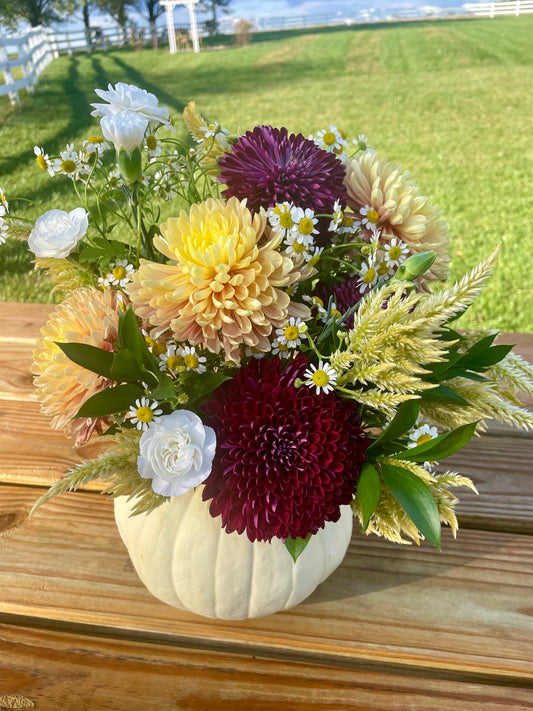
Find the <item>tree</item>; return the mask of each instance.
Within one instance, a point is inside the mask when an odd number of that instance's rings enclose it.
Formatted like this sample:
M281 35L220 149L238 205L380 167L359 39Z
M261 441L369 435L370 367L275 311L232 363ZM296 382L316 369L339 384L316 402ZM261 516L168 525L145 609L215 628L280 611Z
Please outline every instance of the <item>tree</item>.
M112 19L116 22L122 30L125 30L128 20L127 8L135 5L135 0L95 0L95 4L98 8L100 10L110 15Z
M68 0L9 0L6 2L0 0L0 18L11 27L20 21L27 21L33 27L40 25L47 25L56 22L62 21L62 13L70 7Z
M231 0L202 0L199 4L199 9L204 12L208 13L212 16L209 20L205 21L204 26L209 35L213 35L217 34L219 27L219 22L217 12L218 8L225 12L229 12Z
M156 20L165 12L164 7L159 4L158 0L136 0L135 6L139 13L148 21L151 35L156 31Z

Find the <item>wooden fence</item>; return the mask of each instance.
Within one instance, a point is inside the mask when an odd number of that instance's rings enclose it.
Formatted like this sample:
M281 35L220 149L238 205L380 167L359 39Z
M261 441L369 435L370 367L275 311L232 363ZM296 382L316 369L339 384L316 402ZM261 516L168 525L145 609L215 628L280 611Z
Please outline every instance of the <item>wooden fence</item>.
M501 15L517 15L533 13L533 0L515 0L511 2L504 1L467 4L463 6L468 13L483 17L493 17Z
M52 32L42 27L38 27L21 36L4 39L0 38L0 81L3 74L3 83L0 83L0 96L8 95L12 105L16 103L20 104L19 91L23 88L32 93L38 80L39 76L52 60L58 56L58 49Z

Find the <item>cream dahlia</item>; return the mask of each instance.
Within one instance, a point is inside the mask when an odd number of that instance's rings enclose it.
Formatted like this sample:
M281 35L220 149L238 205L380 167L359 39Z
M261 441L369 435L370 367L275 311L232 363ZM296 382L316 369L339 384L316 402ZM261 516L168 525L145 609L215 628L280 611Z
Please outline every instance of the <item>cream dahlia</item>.
M441 218L439 209L429 203L429 199L421 195L419 189L407 173L403 173L385 159L380 159L373 150L368 150L349 162L347 167L346 184L348 198L347 203L350 208L357 213L366 208L371 208L377 212L379 216L376 226L381 244L385 244L395 237L407 245L411 254L423 251L435 251L436 261L424 276L426 281L447 279L449 258L449 243L446 224Z
M160 264L144 260L127 289L137 315L152 326L157 337L170 328L176 340L204 346L216 354L223 348L228 360L238 360L239 346L243 344L264 352L270 349L269 337L273 330L283 325L290 316L309 318L310 312L306 306L292 302L284 289L311 276L315 270L303 264L302 258L290 258L279 253L280 236L266 229L266 215L263 209L252 215L245 202L232 197L227 201L210 199L192 206L189 215L183 210L178 218L172 218L161 226L162 236L154 238L154 244L163 255L172 260L172 264Z
M52 416L52 428L66 431L67 436L75 436L76 445L85 444L93 432L101 433L108 425L107 418L86 418L72 419L86 399L110 385L110 381L104 377L91 372L74 363L61 350L55 342L71 342L84 343L111 351L113 342L118 341L118 313L114 297L110 290L100 291L93 288L83 288L71 293L53 312L48 322L41 330L41 336L33 353L34 360L31 371L35 376L36 394L41 403L41 412Z

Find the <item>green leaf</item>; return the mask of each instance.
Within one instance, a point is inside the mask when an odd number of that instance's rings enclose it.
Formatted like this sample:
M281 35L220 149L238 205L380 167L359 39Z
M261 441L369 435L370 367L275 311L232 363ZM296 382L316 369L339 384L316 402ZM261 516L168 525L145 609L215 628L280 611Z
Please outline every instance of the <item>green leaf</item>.
M196 374L188 380L184 386L188 395L192 400L197 401L201 400L205 398L223 383L231 379L231 377L221 372L206 372L201 374Z
M368 452L375 451L378 446L385 443L399 438L415 424L419 413L419 402L416 400L408 400L401 404L398 408L394 417L388 426L377 438L368 449Z
M111 375L113 380L117 382L135 382L143 379L143 374L139 365L133 353L129 350L125 349L114 354L113 363L111 369Z
M159 381L156 387L152 392L152 396L157 400L173 400L176 396L176 392L174 382L167 374L161 373Z
M493 346L482 354L476 357L474 361L470 361L468 365L469 368L474 370L487 368L492 366L504 359L512 349L514 345L498 345Z
M471 404L462 397L456 393L453 389L445 385L441 384L437 387L423 392L420 399L424 402L431 402L467 405Z
M114 353L88 344L80 343L64 343L56 342L56 344L67 356L71 360L75 363L88 370L104 377L111 379L111 368L113 363Z
M441 550L441 529L438 508L434 498L428 486L418 476L407 470L393 465L381 463L381 473L385 484L423 536Z
M365 462L362 467L357 484L357 495L361 508L363 519L362 525L363 531L366 531L369 521L375 511L379 501L381 485L379 475L374 466L368 462Z
M292 558L295 563L299 557L306 547L311 537L310 533L306 539L298 538L285 538L285 545Z
M141 387L131 384L126 384L106 389L97 393L87 400L80 408L75 417L98 417L110 415L127 411L136 399L144 395L144 391Z
M142 346L145 342L140 331L137 320L131 306L130 306L126 312L120 315L118 333L120 347L126 349L130 349L140 367L143 363L143 348Z
M438 461L450 456L466 445L474 434L477 422L461 426L430 441L424 443L418 446L401 452L402 459L420 463L426 461Z
M495 339L497 334L493 334L485 337L481 339L475 343L461 356L461 360L465 362L475 358L490 348L492 344Z

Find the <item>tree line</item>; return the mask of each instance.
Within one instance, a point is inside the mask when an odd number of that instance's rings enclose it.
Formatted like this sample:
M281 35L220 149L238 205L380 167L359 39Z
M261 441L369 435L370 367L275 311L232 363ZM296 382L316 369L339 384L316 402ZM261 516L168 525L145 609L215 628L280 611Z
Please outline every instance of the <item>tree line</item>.
M0 24L14 29L20 22L28 22L33 28L40 25L47 26L73 19L73 14L80 13L86 31L91 32L91 18L96 14L108 14L121 28L125 29L129 22L129 12L135 9L147 22L151 32L155 31L157 19L163 14L164 9L157 0L0 0ZM209 18L204 23L204 27L209 34L217 34L219 25L219 11L228 12L231 0L201 0L197 6L198 10L207 14Z

